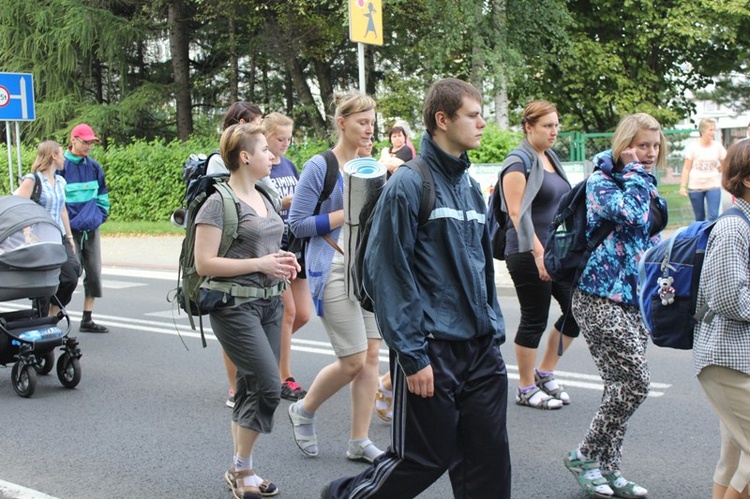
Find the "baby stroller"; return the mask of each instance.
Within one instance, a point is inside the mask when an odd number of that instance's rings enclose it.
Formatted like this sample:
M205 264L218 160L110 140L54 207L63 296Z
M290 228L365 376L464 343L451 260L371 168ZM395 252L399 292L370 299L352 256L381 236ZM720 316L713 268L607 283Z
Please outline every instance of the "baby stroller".
M0 312L0 366L14 363L11 371L12 385L18 395L26 398L32 396L36 388L37 374L46 375L53 369L55 357L54 348L61 347L62 354L57 361L57 372L60 382L67 388L74 388L80 382L81 374L80 361L81 353L76 339L68 336L70 329L70 320L64 308L55 316L48 317L42 304L50 299L54 302L59 280L60 268L67 258L60 229L45 208L27 198L16 196L0 197L0 302L29 298L32 302L29 308L10 312ZM64 332L58 325L63 318L67 322Z

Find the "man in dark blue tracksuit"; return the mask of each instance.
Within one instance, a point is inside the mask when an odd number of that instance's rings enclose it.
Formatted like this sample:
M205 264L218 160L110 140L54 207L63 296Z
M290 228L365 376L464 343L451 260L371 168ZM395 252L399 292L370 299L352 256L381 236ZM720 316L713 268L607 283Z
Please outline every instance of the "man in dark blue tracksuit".
M480 93L472 86L455 78L435 82L426 98L424 116L426 131L419 152L431 169L436 195L435 206L427 223L417 227L422 184L419 174L410 168L399 168L387 184L376 209L366 255L364 285L374 303L377 321L384 339L390 349L394 396L394 408L391 447L362 474L328 483L322 494L322 498L408 498L417 496L448 470L455 498L510 498L510 461L506 426L507 372L498 348L505 338L503 317L497 301L489 232L485 224L486 206L478 184L468 175L469 161L465 151L478 148L485 123L482 118Z

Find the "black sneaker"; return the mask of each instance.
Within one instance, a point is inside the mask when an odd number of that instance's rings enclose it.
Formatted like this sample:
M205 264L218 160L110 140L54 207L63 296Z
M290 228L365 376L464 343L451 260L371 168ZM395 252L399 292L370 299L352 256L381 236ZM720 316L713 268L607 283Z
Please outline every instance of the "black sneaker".
M296 401L304 398L307 393L293 378L288 378L281 384L281 398L292 401Z
M80 332L101 333L108 333L109 329L104 326L96 324L93 320L81 322L79 329Z

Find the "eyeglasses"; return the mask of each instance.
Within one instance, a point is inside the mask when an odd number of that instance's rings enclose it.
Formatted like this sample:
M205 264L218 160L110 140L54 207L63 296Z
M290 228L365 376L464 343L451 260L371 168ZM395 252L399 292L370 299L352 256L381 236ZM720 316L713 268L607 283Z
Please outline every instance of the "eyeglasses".
M97 142L94 140L88 141L82 140L82 139L78 137L73 137L76 139L81 143L88 146L88 145L92 145Z

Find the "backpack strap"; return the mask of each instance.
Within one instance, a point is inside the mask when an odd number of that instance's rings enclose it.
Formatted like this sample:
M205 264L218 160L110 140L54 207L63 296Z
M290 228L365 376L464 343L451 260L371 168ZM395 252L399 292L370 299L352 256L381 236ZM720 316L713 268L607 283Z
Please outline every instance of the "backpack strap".
M420 176L422 180L422 193L419 210L418 221L419 226L426 224L434 207L436 197L431 169L424 159L420 155L413 159L403 165L417 172Z
M33 175L34 183L31 194L30 199L36 203L41 204L42 185L41 180L39 177L39 173L35 172Z
M216 191L220 193L223 201L223 226L221 239L217 256L224 257L233 241L238 238L239 208L239 201L232 189L226 182L217 182L214 186Z
M338 161L333 151L329 149L320 154L326 160L326 174L323 189L321 192L313 214L314 215L319 215L322 203L328 199L332 193L338 181L339 175L339 170Z
M508 153L507 157L514 156L520 158L524 166L525 170L525 176L527 180L529 176L532 166L532 160L530 156L523 150L519 148L517 148Z
M255 187L262 195L266 197L277 213L281 210L281 201L279 192L274 188L262 180L255 183Z

